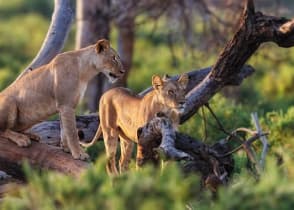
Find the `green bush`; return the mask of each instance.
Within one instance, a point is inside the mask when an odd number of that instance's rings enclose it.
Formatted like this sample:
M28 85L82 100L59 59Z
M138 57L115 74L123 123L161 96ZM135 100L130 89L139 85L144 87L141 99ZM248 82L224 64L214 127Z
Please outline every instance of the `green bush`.
M275 209L287 210L291 210L294 204L294 200L293 196L294 190L293 174L289 174L289 171L284 170L284 166L277 166L274 158L267 158L267 166L259 180L254 179L251 175L244 170L238 175L234 175L229 185L221 188L213 200L212 194L205 190L200 191L199 178L195 175L183 176L176 165L171 163L161 170L148 166L139 171L130 171L122 176L110 179L105 172L105 163L101 159L77 180L67 176L50 172L40 174L26 167L26 173L28 177L28 184L17 192L5 198L0 205L0 209L6 210L11 209L17 210L22 209L43 209L50 210L57 209L61 210L96 209L125 210L132 209L145 210L154 208L164 210L169 209L173 210L192 209L209 210L238 209L243 210L252 209L277 210ZM292 162L285 161L284 165L290 165Z
M14 17L5 21L0 20L0 49L1 53L0 58L0 90L1 90L13 81L18 74L18 73L22 71L25 66L37 53L45 36L46 32L49 22L39 15L35 14L28 14ZM19 24L20 18L22 23L23 24Z
M292 106L285 112L281 111L279 112L275 111L267 113L266 114L265 118L263 118L262 123L264 125L265 129L269 131L270 133L269 137L271 146L272 146L272 149L278 148L280 146L290 148L294 151L294 143L293 145L294 139L294 106Z
M0 16L1 18L5 18L27 13L38 13L43 16L48 18L51 17L52 10L53 6L53 1L49 0L41 0L43 1L35 0L11 0L7 1L1 0L0 9Z
M77 209L85 209L89 210L94 209L124 210L135 209L146 210L152 208L165 210L166 209L176 210L181 209L185 209L185 206L200 197L199 190L199 180L197 176L184 177L175 164L170 164L162 170L155 169L151 167L146 167L139 171L131 171L121 176L111 180L105 172L105 164L101 159L78 180L62 175L54 173L43 173L40 175L27 167L26 171L29 182L30 183L13 196L6 197L1 205L1 209L45 209L49 210L54 209L66 209L70 210Z
M243 174L236 179L234 181L229 187L223 188L219 191L218 195L218 199L212 205L209 201L204 209L213 209L217 210L230 209L246 210L250 209L269 210L289 210L293 209L294 204L294 200L293 196L294 192L294 184L293 180L288 177L275 163L274 159L269 158L268 161L267 168L258 181L254 179L248 174Z

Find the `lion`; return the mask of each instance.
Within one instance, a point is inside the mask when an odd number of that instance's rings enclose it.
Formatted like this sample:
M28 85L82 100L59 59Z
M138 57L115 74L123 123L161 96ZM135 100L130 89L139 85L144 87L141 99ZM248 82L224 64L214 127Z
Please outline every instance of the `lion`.
M120 87L111 89L103 94L101 98L99 108L100 124L93 140L89 144L81 143L84 146L91 146L100 136L102 131L104 140L107 158L107 172L111 175L118 175L115 158L117 148L118 138L120 138L121 156L119 163L120 171L121 173L127 170L131 156L133 145L133 141L138 143L137 130L154 117L157 112L164 112L172 121L173 127L177 127L179 123L179 116L184 111L186 102L185 97L185 90L188 83L188 74L183 74L175 81L165 75L163 78L155 74L152 78L152 82L153 90L143 97L134 94L128 89ZM140 159L140 154L137 153L137 159ZM139 147L137 151L141 151Z
M108 40L102 39L95 44L78 50L66 52L58 55L49 63L38 68L28 73L13 83L0 93L0 136L8 139L14 142L21 147L25 147L29 145L31 136L24 132L33 125L45 119L54 114L59 112L61 125L61 145L64 150L71 153L74 159L86 160L88 156L80 146L76 127L75 114L75 109L80 99L82 98L88 83L94 76L101 72L105 74L110 81L115 82L125 74L121 61L115 50L111 48Z

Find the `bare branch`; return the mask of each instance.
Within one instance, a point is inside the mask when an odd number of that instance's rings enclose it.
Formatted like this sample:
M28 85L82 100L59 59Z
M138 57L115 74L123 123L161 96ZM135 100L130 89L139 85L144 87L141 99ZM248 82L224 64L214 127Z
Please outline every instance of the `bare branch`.
M265 163L265 159L268 149L269 146L268 141L266 137L267 136L261 135L260 137L263 147L261 157L259 163L262 169L263 168L264 168ZM262 132L262 131L258 118L257 113L252 113L251 116L255 126L258 134L260 135Z
M236 75L240 74L242 67L245 63L254 53L257 50L261 43L271 41L276 43L280 46L290 47L294 45L294 33L293 20L288 20L284 18L281 18L266 16L259 13L254 14L254 6L252 0L248 0L241 20L239 29L231 40L225 46L208 76L198 85L187 94L187 108L181 120L182 122L186 120L191 116L216 93L232 78L236 77Z
M153 158L149 155L154 153L151 152L154 148L152 143L155 139L159 137L161 138L161 142L158 147L157 152L162 153L166 158L176 160L183 160L194 159L190 155L180 150L176 149L175 145L176 133L172 126L172 122L163 114L159 113L151 120L145 125L141 128L138 134L138 145L142 147L142 158L146 159L147 158Z

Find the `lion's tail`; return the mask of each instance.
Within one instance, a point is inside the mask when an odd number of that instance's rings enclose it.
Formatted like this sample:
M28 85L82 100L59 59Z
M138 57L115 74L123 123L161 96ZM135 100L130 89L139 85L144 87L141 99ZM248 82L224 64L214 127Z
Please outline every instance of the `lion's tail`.
M81 142L79 142L81 146L82 145L84 147L89 147L96 143L97 141L100 137L102 133L102 129L100 125L99 125L95 135L91 142L87 143L79 141Z

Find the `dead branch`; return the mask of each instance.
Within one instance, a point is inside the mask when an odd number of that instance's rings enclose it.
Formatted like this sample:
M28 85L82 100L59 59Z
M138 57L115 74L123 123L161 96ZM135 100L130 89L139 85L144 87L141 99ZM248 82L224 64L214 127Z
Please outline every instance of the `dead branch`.
M260 135L263 133L258 119L257 113L252 113L251 116L253 121L256 128L257 134L261 136L260 137L263 147L260 160L259 162L261 170L262 169L263 169L265 165L265 159L268 149L269 146L268 141L265 135Z
M52 16L51 23L46 36L45 40L44 40L41 48L36 56L33 60L16 79L17 80L27 73L41 66L50 62L62 49L68 34L71 24L73 16L73 13L71 5L70 0L54 0L54 11Z
M189 77L189 83L188 83L186 91L188 92L190 91L202 82L203 79L207 77L211 71L212 69L212 67L209 67L201 69L195 70L194 70L187 72L187 73ZM253 74L255 70L254 69L252 66L248 65L244 65L241 69L239 73L234 77L228 79L225 85L226 86L239 86L242 82L245 79ZM143 96L149 92L154 88L150 87L146 89L139 93L140 96ZM176 76L171 77L171 79L176 80L179 78L179 75L174 75ZM186 115L182 116L185 117L185 116Z
M154 118L141 128L138 131L138 149L139 153L137 157L137 165L141 166L148 162L158 163L160 157L169 160L186 160L183 168L185 172L192 172L201 173L204 182L209 177L213 177L221 183L225 182L232 171L233 165L233 161L231 155L222 156L229 151L229 146L221 142L220 142L210 147L207 145L184 134L179 133L174 130L172 126L172 122L163 114L159 113Z
M276 43L281 47L290 47L294 45L294 20L289 20L285 18L281 18L263 15L261 12L255 12L254 7L253 0L247 0L245 5L239 28L232 39L227 44L219 56L217 61L208 75L202 82L191 90L187 95L187 108L182 117L181 122L184 122L188 119L216 93L225 86L226 83L240 73L243 65L249 59L262 43L270 41Z
M162 113L157 113L157 115L149 122L141 128L139 128L137 132L138 138L138 151L141 153L137 155L138 166L142 166L145 162L151 159L151 160L157 161L157 153L162 153L162 157L169 159L178 160L183 160L194 159L190 155L180 150L176 149L175 145L176 133L172 126L172 122ZM156 148L157 152L153 150Z

